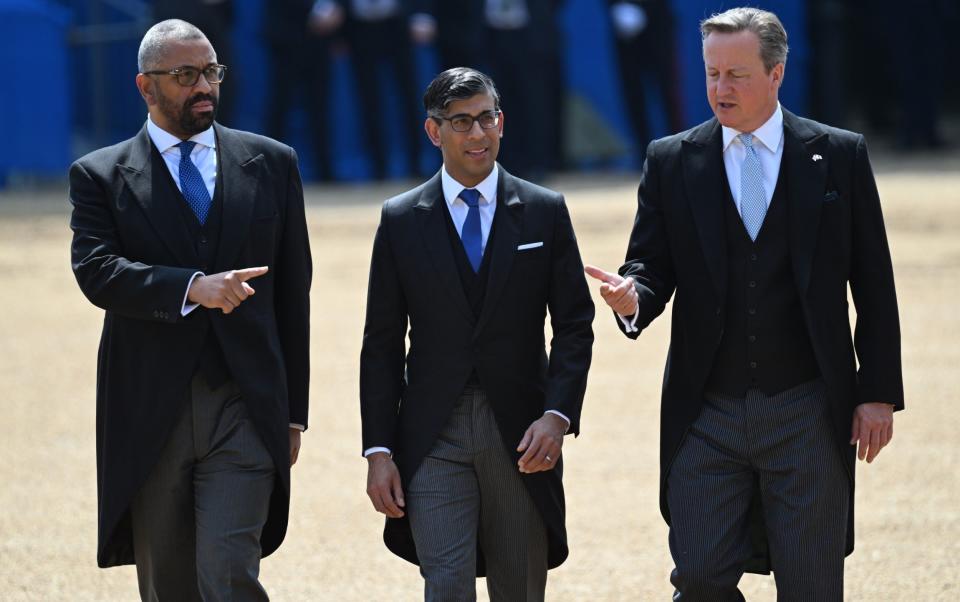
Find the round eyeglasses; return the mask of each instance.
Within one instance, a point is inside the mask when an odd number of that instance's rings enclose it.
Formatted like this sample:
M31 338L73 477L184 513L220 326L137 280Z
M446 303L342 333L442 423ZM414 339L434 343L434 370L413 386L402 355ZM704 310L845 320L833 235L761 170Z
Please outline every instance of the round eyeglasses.
M474 122L478 123L482 129L491 129L498 126L501 114L499 110L486 111L476 116L465 114L457 114L450 117L434 116L434 119L446 121L450 122L452 129L457 132L469 132L473 127Z
M224 65L215 64L217 65L211 65L201 70L195 67L187 66L180 67L169 70L156 70L142 72L146 75L170 75L174 77L178 84L184 87L192 87L198 83L201 72L208 84L218 84L223 81L227 67Z

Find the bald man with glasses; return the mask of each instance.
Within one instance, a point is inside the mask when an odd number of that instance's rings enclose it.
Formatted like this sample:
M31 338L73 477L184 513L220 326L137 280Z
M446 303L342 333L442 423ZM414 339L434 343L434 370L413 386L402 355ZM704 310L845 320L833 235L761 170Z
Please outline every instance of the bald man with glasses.
M258 578L260 558L276 551L286 532L290 490L290 468L299 453L301 431L307 427L311 261L297 158L292 149L270 139L222 127L216 121L220 84L227 73L203 32L184 21L168 20L151 27L140 44L136 84L149 110L144 128L133 138L82 157L70 169L72 268L82 291L93 304L105 310L97 375L98 565L104 567L136 563L140 593L143 600L267 600Z

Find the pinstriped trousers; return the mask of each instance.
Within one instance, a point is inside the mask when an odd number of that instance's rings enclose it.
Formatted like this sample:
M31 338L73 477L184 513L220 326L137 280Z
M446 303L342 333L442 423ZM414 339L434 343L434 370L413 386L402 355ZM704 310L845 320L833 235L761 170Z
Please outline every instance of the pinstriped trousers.
M667 482L667 498L671 517L670 550L676 566L670 577L676 589L673 600L680 602L720 602L745 600L737 586L752 549L748 534L748 509L756 490L760 495L779 602L835 602L843 600L843 571L850 485L835 439L823 383L819 379L771 396L751 388L744 398L707 394L701 414L691 427L671 467Z
M483 550L491 602L543 602L546 583L548 546L545 525L522 481L518 468L507 453L485 394L482 390L468 387L462 395L449 420L409 484L406 497L407 512L425 583L424 596L427 602L471 602L476 600L476 570L478 541Z

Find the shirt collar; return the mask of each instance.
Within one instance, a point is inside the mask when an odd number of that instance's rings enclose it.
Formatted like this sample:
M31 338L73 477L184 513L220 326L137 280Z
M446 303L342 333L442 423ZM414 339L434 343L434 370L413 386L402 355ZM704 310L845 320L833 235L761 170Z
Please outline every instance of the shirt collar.
M147 124L148 133L154 145L162 153L179 144L182 140L176 136L164 130L154 123L148 113ZM216 138L212 124L211 127L192 136L189 140L210 148L216 148Z
M495 202L499 176L498 164L495 164L493 169L489 175L477 185L473 187L481 193L480 205ZM443 193L448 206L452 206L466 186L460 183L451 176L443 166L441 169L441 178Z
M764 124L752 132L756 140L760 141L762 145L772 152L776 152L780 144L783 137L783 115L780 103L778 102L775 112L771 116ZM723 150L726 151L729 146L736 137L743 132L724 126L722 127L723 143Z

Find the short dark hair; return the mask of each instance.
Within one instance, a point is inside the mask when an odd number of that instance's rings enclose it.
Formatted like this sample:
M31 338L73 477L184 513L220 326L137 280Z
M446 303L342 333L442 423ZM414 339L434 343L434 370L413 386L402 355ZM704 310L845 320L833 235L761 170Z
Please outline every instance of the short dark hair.
M423 104L428 116L433 117L444 117L450 102L467 99L480 94L488 94L493 98L495 109L500 110L500 96L492 79L478 70L466 67L456 67L447 70L436 76L426 89L423 99Z

